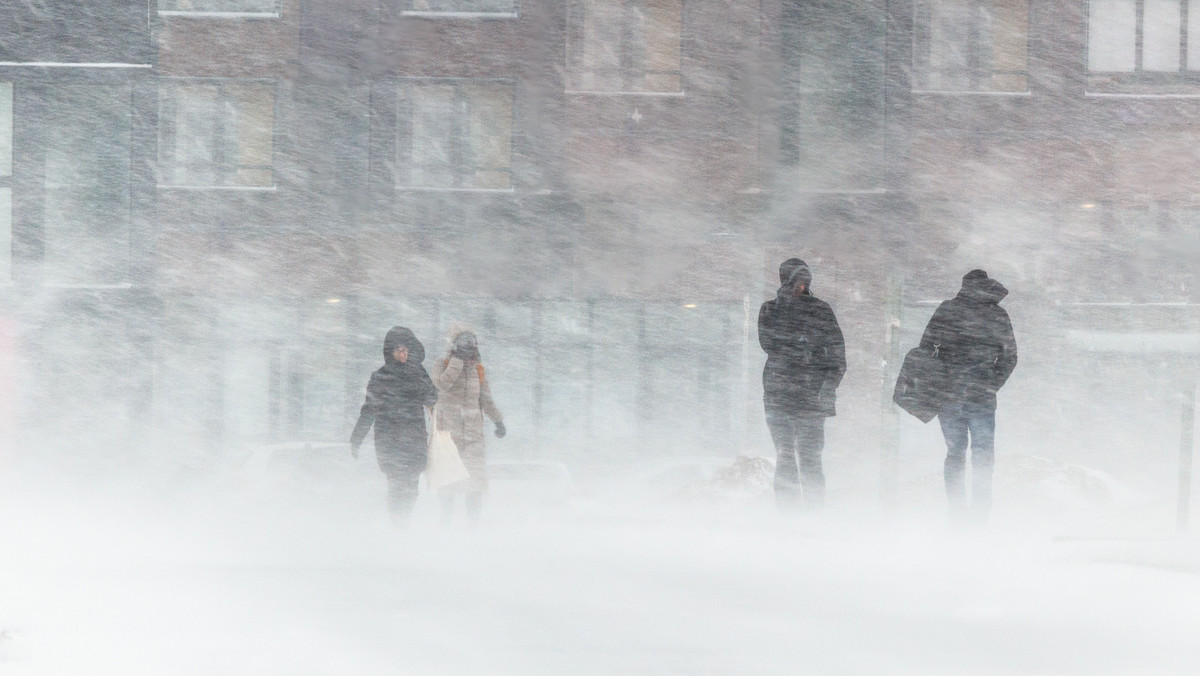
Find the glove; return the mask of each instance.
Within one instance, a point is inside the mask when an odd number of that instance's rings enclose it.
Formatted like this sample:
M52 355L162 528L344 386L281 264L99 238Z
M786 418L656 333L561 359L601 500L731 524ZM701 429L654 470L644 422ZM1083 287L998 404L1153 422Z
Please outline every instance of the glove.
M506 428L503 422L495 422L495 436L498 438L504 438L506 434Z

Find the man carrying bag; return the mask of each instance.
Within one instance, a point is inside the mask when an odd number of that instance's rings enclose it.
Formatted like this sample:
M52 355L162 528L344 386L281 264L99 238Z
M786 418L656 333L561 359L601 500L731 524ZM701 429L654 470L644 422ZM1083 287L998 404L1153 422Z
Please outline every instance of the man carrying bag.
M1009 293L1004 286L977 268L964 275L961 289L955 297L940 304L927 325L919 346L907 356L896 386L894 401L927 423L935 414L939 419L947 447L944 469L944 480L952 518L970 517L981 523L986 521L991 507L991 497L997 391L1005 384L1017 364L1017 347L1009 315L998 303ZM971 449L972 491L969 511L965 484L966 454L969 440Z

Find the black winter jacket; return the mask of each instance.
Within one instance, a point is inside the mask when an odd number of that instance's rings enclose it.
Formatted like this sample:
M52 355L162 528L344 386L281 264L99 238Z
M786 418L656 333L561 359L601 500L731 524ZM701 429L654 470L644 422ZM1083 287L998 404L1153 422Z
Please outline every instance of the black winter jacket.
M366 398L351 437L351 445L358 449L370 428L374 426L376 455L381 469L386 472L400 466L415 468L424 466L427 454L427 433L423 407L431 407L437 402L437 391L423 365L424 348L412 332L402 327L396 327L386 336L384 349L385 365L373 373L367 387ZM409 357L406 363L397 362L391 354L401 343L409 348Z
M763 373L764 403L767 410L796 414L809 413L826 416L836 415L835 392L846 371L844 338L833 311L828 304L809 294L794 297L790 286L786 285L779 290L776 300L767 301L761 306L758 324L760 346L768 354Z
M955 297L940 304L927 326L920 343L921 347L938 356L946 367L947 377L943 401L996 406L996 392L1005 384L1017 364L1017 347L1010 319L1006 311L997 304L1009 293L999 282L989 278L964 279L962 288Z

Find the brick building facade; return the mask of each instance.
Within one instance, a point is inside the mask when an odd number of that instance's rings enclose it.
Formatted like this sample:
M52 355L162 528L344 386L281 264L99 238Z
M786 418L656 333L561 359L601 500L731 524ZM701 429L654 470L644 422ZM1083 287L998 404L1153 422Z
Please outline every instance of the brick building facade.
M476 323L494 368L497 394L525 449L763 450L754 322L759 302L771 294L777 261L798 253L815 265L815 290L837 308L848 337L851 364L830 446L871 453L899 433L886 403L895 355L931 310L921 302L953 293L964 270L982 265L1009 284L1020 338L1039 349L1018 370L1042 368L1070 351L1064 302L1182 302L1170 322L1192 321L1199 217L1193 198L1200 53L1200 25L1188 2L977 0L726 0L370 0L107 0L88 4L0 2L0 240L9 239L0 316L15 336L5 360L14 376L8 408L29 429L102 430L86 437L108 445L177 444L217 448L290 438L340 439L347 430L387 326L410 324L437 357L449 322ZM1012 386L1027 399L1084 395L1033 376Z

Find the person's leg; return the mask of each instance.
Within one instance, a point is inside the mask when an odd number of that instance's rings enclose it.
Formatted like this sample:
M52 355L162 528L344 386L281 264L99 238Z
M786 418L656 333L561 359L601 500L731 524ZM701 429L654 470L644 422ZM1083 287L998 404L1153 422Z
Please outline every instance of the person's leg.
M483 497L483 492L471 492L466 494L466 512L469 525L474 526L478 525L480 519Z
M801 497L799 472L796 455L797 447L797 434L794 417L782 411L767 409L767 423L777 454L774 481L774 490L777 506L781 509L793 509L799 506Z
M415 468L404 466L399 466L392 469L386 474L388 485L388 509L393 525L400 526L406 525L418 495L419 468Z
M947 448L947 454L944 465L944 479L948 501L952 513L961 513L965 506L966 496L964 477L965 465L965 453L968 442L968 424L960 404L944 404L938 415Z
M970 429L971 445L972 484L971 511L979 519L986 520L991 508L992 481L994 460L995 408L984 406L970 411L967 420Z
M806 417L798 419L798 447L800 478L803 489L803 498L806 509L819 509L824 505L825 479L823 472L822 459L825 436L824 430L825 418L821 417Z

